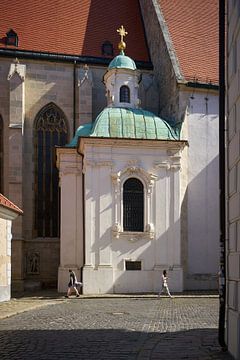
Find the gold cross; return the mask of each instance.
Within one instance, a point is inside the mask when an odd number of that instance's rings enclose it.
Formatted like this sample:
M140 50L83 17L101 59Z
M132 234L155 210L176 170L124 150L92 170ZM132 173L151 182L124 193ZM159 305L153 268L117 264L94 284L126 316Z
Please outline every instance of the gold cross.
M117 31L121 37L121 42L123 42L123 37L127 35L129 33L127 32L126 32L122 24L121 26L118 30L117 28Z

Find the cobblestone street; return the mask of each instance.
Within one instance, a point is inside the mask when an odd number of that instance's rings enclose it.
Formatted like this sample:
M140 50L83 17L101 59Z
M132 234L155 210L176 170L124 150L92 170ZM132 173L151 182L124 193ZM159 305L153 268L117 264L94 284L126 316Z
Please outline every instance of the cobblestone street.
M232 359L228 354L222 353L217 341L218 311L218 298L177 298L172 299L164 298L78 298L73 298L64 300L0 320L0 360L19 359L96 359L136 359L140 360L155 359L189 359L196 360L219 359Z

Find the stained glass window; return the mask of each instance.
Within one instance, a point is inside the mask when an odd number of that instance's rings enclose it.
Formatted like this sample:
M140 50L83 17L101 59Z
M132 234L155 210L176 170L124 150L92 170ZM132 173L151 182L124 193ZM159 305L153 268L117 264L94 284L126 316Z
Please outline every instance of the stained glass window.
M124 231L138 231L142 232L144 229L144 188L142 182L136 178L130 178L126 180L123 186L123 225Z
M124 85L122 87L121 85L120 92L120 102L130 103L130 90L128 86Z
M67 128L67 122L64 114L55 104L50 103L41 110L36 117L35 128L35 153L36 157L35 166L35 225L36 235L39 237L59 237L59 224L60 216L59 212L60 200L58 181L58 170L55 163L55 145L62 146L66 144L68 131Z

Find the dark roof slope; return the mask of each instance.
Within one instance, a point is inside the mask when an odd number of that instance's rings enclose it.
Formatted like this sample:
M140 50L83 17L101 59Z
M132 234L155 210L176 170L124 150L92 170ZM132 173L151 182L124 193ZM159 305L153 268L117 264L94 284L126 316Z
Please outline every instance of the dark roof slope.
M218 45L219 41L218 36L218 0L158 0L165 20L180 64L181 70L186 80L191 81L197 78L199 82L218 84Z
M150 61L144 31L138 0L130 0L132 1L120 0L116 1L110 0L83 0L79 1L75 0L14 0L13 4L6 0L1 0L0 23L0 48L16 48L5 44L4 38L9 29L13 29L18 34L19 44L18 49L39 52L46 52L72 55L102 57L101 47L104 41L110 41L114 46L114 56L119 53L117 46L120 39L116 30L123 24L128 32L126 40L127 44L127 55L138 61Z

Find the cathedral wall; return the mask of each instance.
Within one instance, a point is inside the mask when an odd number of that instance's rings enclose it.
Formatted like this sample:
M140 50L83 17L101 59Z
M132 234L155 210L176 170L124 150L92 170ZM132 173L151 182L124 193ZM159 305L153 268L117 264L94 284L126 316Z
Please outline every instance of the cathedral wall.
M9 151L8 145L9 131L9 81L7 80L10 66L9 60L1 59L0 64L0 115L2 116L3 122L3 139L4 143L3 164L4 169L3 170L4 176L2 193L3 192L8 195L8 180L9 172L8 167L9 159L8 161Z
M217 280L219 257L219 191L218 180L219 176L218 135L218 125L219 121L218 112L218 93L210 93L206 90L193 93L183 91L180 96L184 105L188 101L182 136L187 136L189 144L187 152L185 167L187 173L188 185L183 198L182 213L183 220L185 223L185 230L182 234L185 243L183 254L186 264L187 275L185 279L186 289L216 289L218 285Z
M157 80L159 89L158 106L158 115L169 121L179 121L183 119L184 111L180 111L179 106L179 92L177 84L177 79L181 80L181 76L178 63L175 54L174 48L171 42L166 25L159 8L158 4L156 5L154 0L140 0L141 9L147 38L147 41L151 58L154 68L154 74Z

